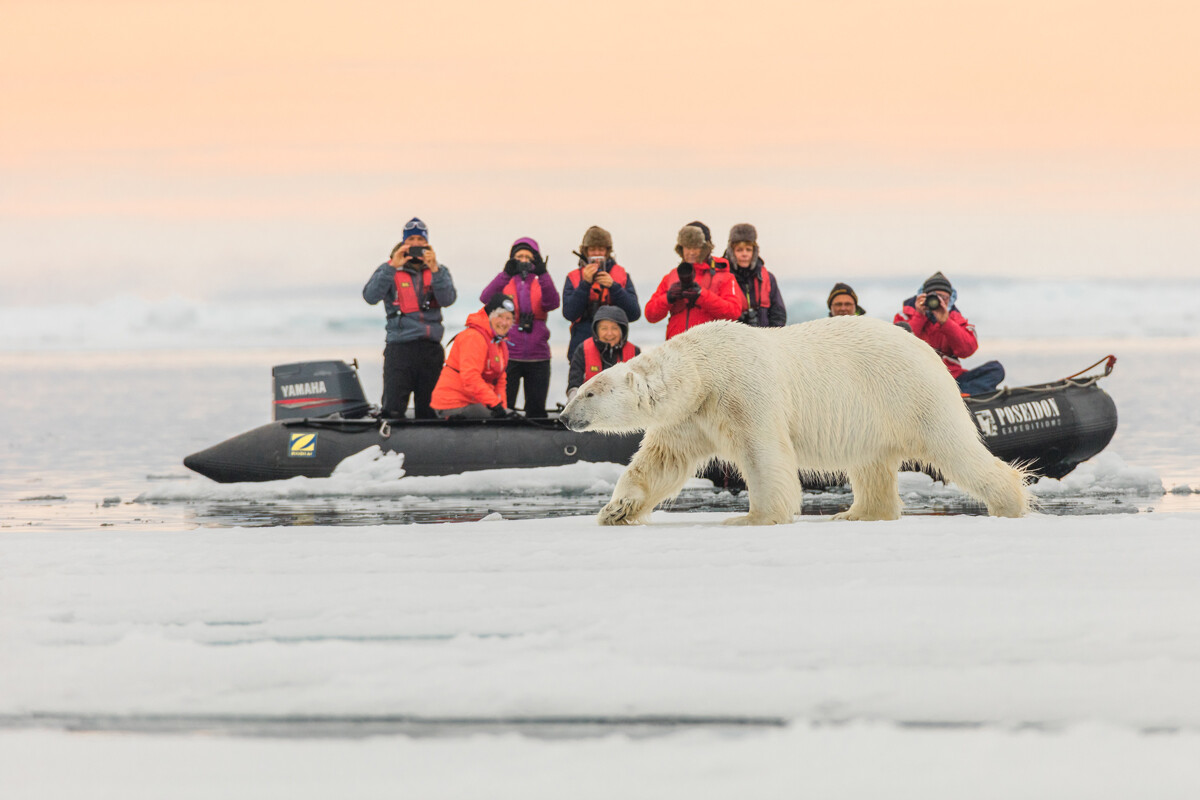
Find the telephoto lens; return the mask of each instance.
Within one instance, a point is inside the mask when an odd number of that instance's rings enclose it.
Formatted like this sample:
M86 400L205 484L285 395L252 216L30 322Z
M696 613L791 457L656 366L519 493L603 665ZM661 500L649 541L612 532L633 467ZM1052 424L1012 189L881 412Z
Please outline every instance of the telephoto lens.
M936 310L940 308L942 304L941 299L937 294L929 294L925 300L925 307L929 310Z

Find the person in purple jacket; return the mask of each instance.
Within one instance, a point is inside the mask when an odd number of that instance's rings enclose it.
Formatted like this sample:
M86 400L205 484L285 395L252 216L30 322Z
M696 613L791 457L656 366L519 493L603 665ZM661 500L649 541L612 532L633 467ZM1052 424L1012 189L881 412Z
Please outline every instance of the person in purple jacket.
M516 299L516 323L508 335L509 361L507 371L507 408L515 409L519 384L524 386L524 412L527 417L546 417L545 407L550 381L550 360L549 331L546 323L547 313L559 307L560 297L553 281L547 273L546 262L535 239L523 236L514 242L504 268L487 286L481 294L481 303L499 291Z

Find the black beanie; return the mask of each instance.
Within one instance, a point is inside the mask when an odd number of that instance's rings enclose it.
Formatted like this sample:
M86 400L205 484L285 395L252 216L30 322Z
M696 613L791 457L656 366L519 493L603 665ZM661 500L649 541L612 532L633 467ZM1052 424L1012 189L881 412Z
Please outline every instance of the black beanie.
M495 310L502 308L510 312L515 313L515 304L512 297L504 293L498 292L491 296L484 306L485 313L490 316Z
M953 290L950 281L944 276L942 272L938 271L926 279L922 289L922 293L927 294L937 291L943 291L950 295Z
M828 296L827 301L827 308L831 308L833 299L837 296L843 294L847 294L854 300L857 308L858 298L854 290L848 284L839 282L835 284Z

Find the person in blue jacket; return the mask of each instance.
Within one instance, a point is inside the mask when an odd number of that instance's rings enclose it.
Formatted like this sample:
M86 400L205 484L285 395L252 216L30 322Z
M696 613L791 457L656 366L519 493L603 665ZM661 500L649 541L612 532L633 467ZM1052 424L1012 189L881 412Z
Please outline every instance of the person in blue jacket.
M617 306L624 311L629 322L637 321L642 313L634 284L624 268L613 259L613 241L610 232L593 225L585 232L578 252L579 266L567 275L562 292L562 313L571 323L571 337L567 352L568 362L572 358L577 347L593 335L592 327L597 309L607 305Z
M404 419L411 394L416 419L436 419L437 415L430 406L430 399L441 372L445 355L441 342L444 332L441 309L454 303L457 297L451 274L446 267L438 262L435 251L429 244L427 225L415 216L405 226L402 241L393 248L389 259L377 268L362 290L364 301L373 305L383 300L387 319L383 371L382 416L389 419Z

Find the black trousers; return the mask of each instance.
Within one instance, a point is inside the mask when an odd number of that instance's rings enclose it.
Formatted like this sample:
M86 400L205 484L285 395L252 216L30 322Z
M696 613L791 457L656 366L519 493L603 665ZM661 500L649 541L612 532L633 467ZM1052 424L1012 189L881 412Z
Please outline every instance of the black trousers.
M506 377L507 381L507 408L515 409L519 382L524 380L524 412L526 417L546 417L546 401L550 380L550 361L519 361L509 360Z
M382 412L384 418L399 419L404 417L409 403L409 395L413 395L415 414L416 419L436 419L437 416L430 406L430 399L441 372L444 361L444 351L440 343L429 340L418 340L413 342L387 343L384 350Z

